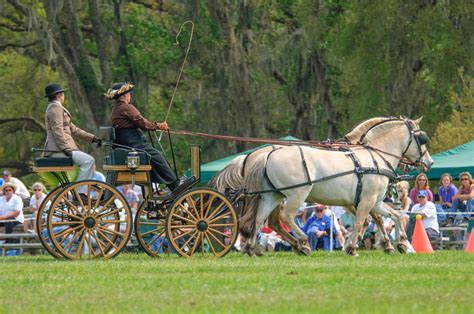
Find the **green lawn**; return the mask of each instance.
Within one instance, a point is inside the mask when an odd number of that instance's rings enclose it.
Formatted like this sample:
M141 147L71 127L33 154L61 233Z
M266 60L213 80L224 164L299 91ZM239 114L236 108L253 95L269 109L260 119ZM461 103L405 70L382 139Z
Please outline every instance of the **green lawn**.
M474 309L474 255L456 251L441 251L431 255L397 255L389 256L379 252L363 252L356 258L346 256L339 252L330 254L322 252L315 253L310 257L297 256L291 253L273 253L260 258L251 258L242 255L232 254L220 259L186 259L175 256L153 259L143 254L121 254L115 259L107 261L57 261L48 256L0 257L0 313L21 312L253 312L311 312L315 313L352 312L377 312L414 313L423 312L454 313L472 313Z

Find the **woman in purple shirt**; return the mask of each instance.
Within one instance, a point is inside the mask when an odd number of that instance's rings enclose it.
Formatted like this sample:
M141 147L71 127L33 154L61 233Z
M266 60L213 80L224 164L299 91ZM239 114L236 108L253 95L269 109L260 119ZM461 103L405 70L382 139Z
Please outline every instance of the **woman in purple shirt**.
M450 208L452 207L453 197L458 191L458 190L452 183L453 180L451 175L448 173L443 173L440 180L441 185L438 190L438 193L440 197L441 204L444 209Z

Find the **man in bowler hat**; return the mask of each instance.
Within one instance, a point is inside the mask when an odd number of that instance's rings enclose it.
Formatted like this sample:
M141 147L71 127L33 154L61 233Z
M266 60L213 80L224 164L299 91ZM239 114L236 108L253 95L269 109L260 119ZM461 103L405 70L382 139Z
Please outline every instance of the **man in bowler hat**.
M73 138L73 136L91 143L97 143L100 147L101 140L92 134L81 129L74 125L72 121L72 114L63 106L65 101L64 91L59 84L50 84L45 87L45 96L48 100L48 105L45 114L45 124L47 132L47 136L45 144L45 156L60 157L65 155L71 157L74 162L80 166L77 181L93 179L94 171L94 166L95 162L94 158L90 155L81 151ZM86 186L83 186L77 190L80 193L85 193Z

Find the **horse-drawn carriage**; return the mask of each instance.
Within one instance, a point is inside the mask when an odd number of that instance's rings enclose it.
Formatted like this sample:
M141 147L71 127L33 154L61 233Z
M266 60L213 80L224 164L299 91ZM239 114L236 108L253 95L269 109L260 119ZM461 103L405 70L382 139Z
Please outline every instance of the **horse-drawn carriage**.
M50 192L42 203L37 216L37 232L40 240L46 250L56 258L76 259L87 258L112 258L121 252L127 245L133 232L136 240L144 251L151 256L170 253L176 253L182 256L191 257L196 254L220 257L228 253L232 248L237 238L238 230L238 221L234 206L238 196L228 196L209 188L191 188L171 194L162 194L158 191L154 191L150 176L152 169L149 156L146 152L113 143L113 128L101 128L110 141L105 142L106 154L103 168L107 175L107 182L92 180L70 182L66 172L75 170L71 157L34 157L33 171L38 173L49 172L57 178L59 185ZM129 205L117 186L130 183L140 185L144 196L136 212L132 212ZM200 151L198 146L191 146L191 173L198 184L200 173ZM33 149L33 153L45 151L40 149Z

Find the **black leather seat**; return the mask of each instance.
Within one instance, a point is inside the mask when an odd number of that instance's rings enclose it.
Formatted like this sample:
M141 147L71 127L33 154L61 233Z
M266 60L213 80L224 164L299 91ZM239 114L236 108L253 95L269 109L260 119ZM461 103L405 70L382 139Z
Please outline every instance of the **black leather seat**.
M39 157L35 158L34 163L36 167L58 167L73 166L73 161L71 157L65 157Z

